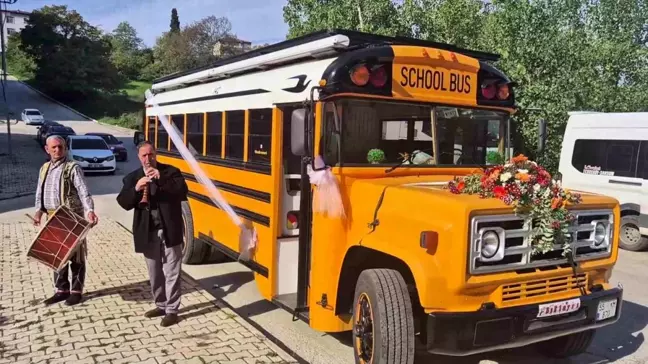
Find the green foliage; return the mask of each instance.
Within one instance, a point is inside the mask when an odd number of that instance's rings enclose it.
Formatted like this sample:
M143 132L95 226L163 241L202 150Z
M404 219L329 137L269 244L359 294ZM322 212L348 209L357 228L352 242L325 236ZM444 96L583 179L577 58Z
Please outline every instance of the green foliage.
M505 160L505 159L504 155L503 155L497 151L489 151L486 156L486 162L489 164L504 164Z
M117 27L109 36L110 42L112 47L112 51L110 55L110 59L122 77L126 79L140 79L142 75L142 70L146 68L153 61L152 56L152 52L144 47L142 40L138 37L135 29L127 22L122 22Z
M24 56L32 60L35 67L33 80L39 89L64 101L86 97L97 92L117 90L120 84L120 78L115 68L109 59L111 47L107 38L100 30L84 21L82 17L75 11L68 11L67 6L46 6L33 12L28 19L26 27L20 32L20 42L19 49L24 52Z
M632 0L621 2L614 0L591 1L587 0L495 0L487 2L476 0L404 0L400 1L378 0L289 0L284 9L284 18L289 27L289 37L295 37L326 28L344 28L390 35L407 35L500 54L502 59L495 65L517 82L515 93L520 110L513 118L515 150L533 157L554 173L557 169L563 134L569 111L588 110L609 112L648 111L648 31L646 25L648 10L645 0ZM548 139L544 155L536 156L537 124L540 118L547 120Z
M373 164L378 164L384 162L386 158L385 155L384 151L380 149L372 149L368 151L367 158L368 162L372 163Z
M173 7L171 15L170 28L170 32L179 32L180 30L180 23L177 10L178 9L174 8Z
M31 79L34 77L34 73L36 69L36 65L33 59L21 50L21 40L20 33L16 33L8 36L7 52L6 59L8 72L18 78L23 80L26 79Z
M206 65L215 61L220 57L238 54L238 50L225 47L221 56L215 55L215 46L224 38L231 36L231 24L227 18L209 16L194 23L177 32L167 32L157 39L153 51L154 62L143 70L143 79L150 80L165 75Z
M124 113L117 117L104 117L98 120L99 122L107 124L115 125L131 129L139 130L143 119L143 115L141 111L139 112Z

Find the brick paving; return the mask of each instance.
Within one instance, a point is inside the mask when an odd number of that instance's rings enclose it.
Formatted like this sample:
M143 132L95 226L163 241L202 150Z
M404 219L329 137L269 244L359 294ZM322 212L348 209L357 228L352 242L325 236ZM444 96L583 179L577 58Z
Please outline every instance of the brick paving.
M7 142L6 123L0 123L0 200L18 197L33 194L37 183L39 167L46 161L46 155L35 139L36 126L27 126L21 123L15 125L11 124L12 136L12 156L5 155L8 151Z
M0 222L0 352L0 363L46 363L50 364L67 362L82 363L233 363L247 364L268 363L292 363L296 362L220 302L216 301L193 280L183 273L182 281L183 297L179 324L166 328L159 327L160 318L150 319L143 317L144 312L153 307L144 258L133 251L131 234L112 220L105 218L88 235L89 250L85 300L77 306L68 307L61 303L46 308L40 301L53 293L52 271L44 265L26 258L26 253L38 230L26 221Z

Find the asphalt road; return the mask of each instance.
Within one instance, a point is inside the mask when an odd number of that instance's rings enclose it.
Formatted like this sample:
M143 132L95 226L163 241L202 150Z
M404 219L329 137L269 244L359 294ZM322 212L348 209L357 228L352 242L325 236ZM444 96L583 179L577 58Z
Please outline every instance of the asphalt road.
M537 355L532 347L465 358L452 358L422 355L417 358L417 363L467 364L472 363L577 363L588 364L611 363L648 363L648 346L644 343L648 330L648 291L644 285L648 280L648 252L636 253L621 251L619 260L612 276L612 284L621 283L625 289L621 320L616 324L600 330L587 354L568 360L549 360ZM227 263L218 265L185 266L185 270L196 279L215 296L221 298L250 320L261 326L273 337L282 342L299 356L312 363L352 363L352 349L348 335L328 335L313 331L301 322L293 322L290 314L261 299L256 289L251 272L237 263ZM88 176L87 181L94 196L98 217L107 216L130 228L133 213L123 211L114 201L121 187L123 175L138 167L131 131L86 121L79 116L41 97L22 85L16 83L8 85L12 100L16 101L14 108L36 107L42 110L46 115L71 127L79 134L90 132L109 132L120 138L129 149L129 162L118 162L118 172L113 176ZM0 202L0 221L9 218L18 218L33 211L33 195ZM35 135L35 127L19 124L13 126L14 134ZM38 144L33 141L33 154L43 153ZM0 135L0 140L4 141L5 135Z

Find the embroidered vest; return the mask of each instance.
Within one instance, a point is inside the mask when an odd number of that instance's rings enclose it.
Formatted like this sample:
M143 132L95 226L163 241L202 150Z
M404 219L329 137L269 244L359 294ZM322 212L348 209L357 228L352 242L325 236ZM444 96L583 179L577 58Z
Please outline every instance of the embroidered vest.
M60 179L60 183L59 190L60 194L59 198L62 205L64 205L81 216L84 216L84 211L82 203L79 197L78 192L71 178L72 170L77 163L73 161L65 161L64 163L62 175ZM47 161L40 169L40 177L41 181L44 181L52 162ZM41 198L44 198L44 189L41 194Z

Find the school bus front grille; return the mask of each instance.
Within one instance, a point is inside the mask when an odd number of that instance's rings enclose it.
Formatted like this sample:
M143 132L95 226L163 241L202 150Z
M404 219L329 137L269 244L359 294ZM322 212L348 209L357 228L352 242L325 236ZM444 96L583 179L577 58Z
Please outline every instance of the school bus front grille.
M587 287L588 274L579 274L575 276L571 275L545 279L533 280L519 283L504 285L502 288L502 304L507 305L518 304L540 298L542 296L561 294L565 294L579 291L581 287Z

